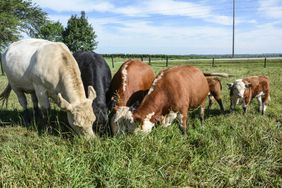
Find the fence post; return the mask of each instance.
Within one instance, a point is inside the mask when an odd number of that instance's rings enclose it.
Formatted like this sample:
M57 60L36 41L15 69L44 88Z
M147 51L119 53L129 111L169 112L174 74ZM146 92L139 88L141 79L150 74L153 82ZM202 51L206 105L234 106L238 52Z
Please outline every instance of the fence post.
M114 63L113 56L111 56L112 66L113 69L114 67Z
M266 58L265 56L264 63L264 68L266 68Z
M143 63L143 56L141 56L141 60Z
M151 65L151 56L149 54L149 65Z
M168 56L166 56L166 67L168 67Z
M216 66L215 65L215 62L213 57L212 59L212 67Z

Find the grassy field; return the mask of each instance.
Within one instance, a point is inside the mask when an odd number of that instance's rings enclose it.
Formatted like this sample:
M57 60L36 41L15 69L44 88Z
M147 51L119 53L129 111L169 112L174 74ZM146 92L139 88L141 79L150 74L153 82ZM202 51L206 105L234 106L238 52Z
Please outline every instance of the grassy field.
M22 126L21 109L14 94L10 98L8 108L0 108L0 187L170 187L174 186L179 187L281 187L282 183L282 84L282 60L268 64L268 68L263 68L263 62L246 63L238 62L216 64L214 68L204 63L199 65L204 71L215 72L223 72L234 74L233 78L222 79L224 104L227 110L229 106L229 99L226 83L230 82L237 78L249 75L266 75L270 77L271 83L271 103L264 116L260 115L257 111L257 100L253 101L246 115L242 115L242 109L238 106L235 113L222 115L219 111L219 107L216 103L206 114L205 126L200 126L198 111L191 112L189 122L189 134L186 138L182 136L176 124L166 128L158 127L148 135L123 135L116 137L99 137L91 141L76 137L72 137L65 128L67 123L65 114L59 111L57 107L53 104L52 119L53 128L41 133L35 124L28 127ZM161 69L165 68L164 63L153 62L153 68L157 72ZM3 90L7 81L5 76L0 76L0 91ZM117 70L120 64L116 64L113 73ZM186 62L176 62L170 66Z

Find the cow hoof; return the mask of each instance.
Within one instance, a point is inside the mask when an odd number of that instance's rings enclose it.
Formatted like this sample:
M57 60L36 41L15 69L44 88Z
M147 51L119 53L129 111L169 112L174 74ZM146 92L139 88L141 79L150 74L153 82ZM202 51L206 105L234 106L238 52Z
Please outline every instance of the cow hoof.
M23 111L23 115L24 125L27 126L31 124L31 119L29 113L29 112L27 109Z

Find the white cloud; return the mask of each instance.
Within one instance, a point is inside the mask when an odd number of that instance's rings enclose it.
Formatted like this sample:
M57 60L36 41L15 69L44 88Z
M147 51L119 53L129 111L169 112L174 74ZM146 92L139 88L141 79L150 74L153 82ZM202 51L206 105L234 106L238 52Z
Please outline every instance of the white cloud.
M260 0L259 2L259 6L258 11L262 13L266 16L270 18L279 19L281 20L282 18L282 7L281 0Z
M83 10L87 12L93 11L104 12L108 11L114 8L114 6L110 3L106 1L98 0L33 0L33 2L39 5L43 8L47 8L51 9L55 11L62 12L67 12L72 11L79 12Z
M74 0L70 1L64 0L56 1L58 0L34 0L34 2L44 8L48 8L60 12L66 12L73 11L78 12L82 10L89 12L93 11L100 12L105 12L119 14L125 16L137 17L144 16L154 15L177 16L190 17L192 18L206 20L204 21L225 25L232 25L232 20L230 16L218 15L213 11L212 7L203 4L197 3L188 2L171 0L162 0L146 1L142 1L133 5L129 5L121 7L116 6L108 1L94 0Z
M277 28L273 27L268 24L264 24L266 25L262 25L258 28L247 31L238 31L236 34L236 39L235 44L237 53L281 53L282 48L282 44L280 40L277 40L282 38L282 28Z

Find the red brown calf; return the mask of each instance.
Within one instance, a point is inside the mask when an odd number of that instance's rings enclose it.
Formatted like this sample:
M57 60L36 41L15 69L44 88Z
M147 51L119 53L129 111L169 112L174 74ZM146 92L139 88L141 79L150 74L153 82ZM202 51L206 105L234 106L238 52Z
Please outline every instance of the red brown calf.
M139 60L128 60L123 64L114 76L111 82L110 88L108 94L108 104L111 109L117 110L118 107L125 106L138 106L141 102L144 97L147 93L155 77L154 73L150 66L146 64Z
M125 126L131 127L133 122L140 122L142 125L141 130L145 132L150 132L151 130L157 122L171 122L171 118L176 118L176 113L180 113L181 130L185 135L187 132L187 124L188 110L194 109L201 106L201 122L203 121L204 117L205 100L209 92L209 88L207 80L202 71L195 67L191 66L179 66L170 68L163 71L156 77L149 91L136 111L132 112L127 108L123 108L119 109L121 115L115 117L111 123L113 129L116 130L120 129L119 125L128 124Z
M267 105L270 99L270 89L269 78L266 76L253 76L249 77L246 77L242 79L237 80L232 83L228 84L230 91L230 102L231 100L230 111L234 111L236 105L239 101L241 98L243 102L243 109L244 113L246 112L248 104L250 103L253 98L257 98L259 105L258 111L264 114L266 109L266 105Z

